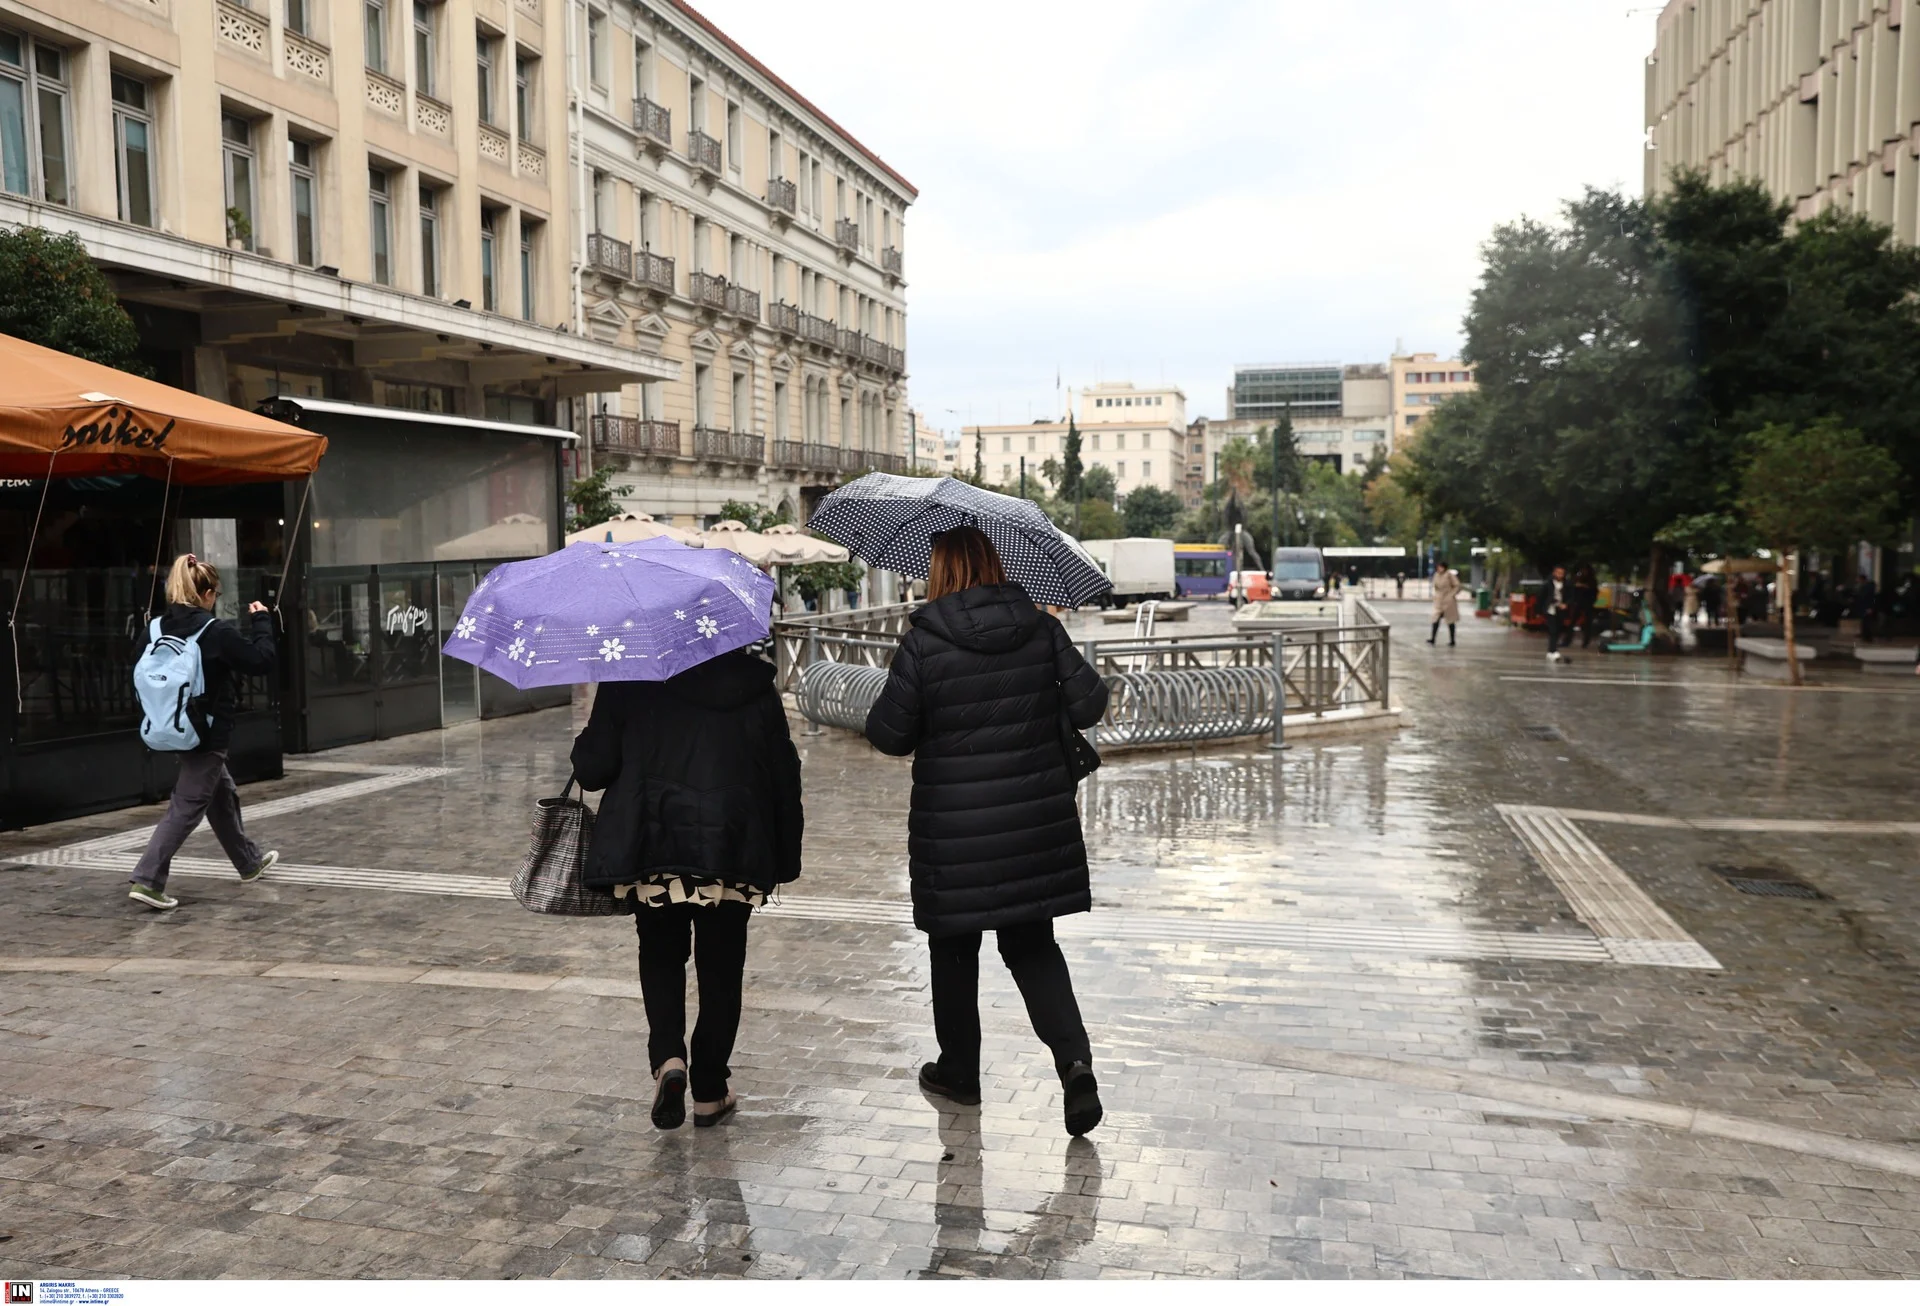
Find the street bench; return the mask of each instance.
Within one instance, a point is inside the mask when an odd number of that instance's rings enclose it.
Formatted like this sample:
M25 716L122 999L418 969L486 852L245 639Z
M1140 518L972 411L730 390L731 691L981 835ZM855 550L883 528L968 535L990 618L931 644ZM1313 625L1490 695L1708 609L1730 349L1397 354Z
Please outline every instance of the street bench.
M1736 647L1741 655L1741 673L1760 679L1785 681L1789 678L1787 644L1784 639L1742 636L1736 640ZM1795 641L1794 648L1796 654L1802 662L1815 660L1819 654L1815 648Z
M1863 673L1889 675L1913 675L1916 661L1920 661L1920 650L1913 646L1869 644L1856 644L1853 651Z

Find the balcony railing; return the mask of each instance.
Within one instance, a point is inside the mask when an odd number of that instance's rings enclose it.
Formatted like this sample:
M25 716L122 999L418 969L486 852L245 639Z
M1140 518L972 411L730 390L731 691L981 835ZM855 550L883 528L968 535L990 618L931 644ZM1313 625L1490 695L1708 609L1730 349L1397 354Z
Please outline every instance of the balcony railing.
M838 469L847 473L860 473L865 471L871 466L874 455L867 451L855 448L841 448L838 452Z
M838 470L840 450L836 447L819 443L807 443L804 447L804 462L806 467L816 470L831 471Z
M679 422L652 420L603 414L596 414L589 418L590 436L594 449L643 456L677 457L681 451Z
M903 454L877 453L870 456L875 470L898 475L907 472L907 459Z
M688 134L687 157L694 167L717 176L722 171L722 147L718 140L698 130L690 130Z
M629 244L599 233L592 233L587 236L586 249L586 260L589 266L608 275L624 280L629 279L632 273L632 252Z
M768 180L767 202L769 206L790 215L797 214L797 186L793 181L775 177Z
M644 287L666 294L673 294L675 287L675 259L642 250L633 253L632 280Z
M883 271L897 278L903 276L903 260L902 253L897 247L887 246L880 251L880 265Z
M784 439L774 439L771 444L769 464L780 467L794 468L806 465L806 446L803 442Z
M852 219L841 218L836 221L835 228L836 243L843 250L857 252L859 247L859 224Z
M698 305L718 311L725 311L728 306L728 284L726 278L696 271L690 278L690 298Z
M802 316L794 306L778 301L768 306L768 324L774 331L791 336L798 336L801 332L800 320Z
M837 351L854 359L860 358L862 334L856 330L837 326L834 345Z
M862 360L883 367L887 366L889 351L885 343L863 333L860 338L861 356Z
M802 339L812 343L831 348L837 344L837 327L829 320L804 312L799 315L799 333Z
M671 148L671 110L652 101L643 95L636 98L633 107L633 124L636 130L660 144Z
M763 460L765 441L759 436L733 432L720 428L696 426L693 433L694 443L694 456L701 459L758 464Z
M888 356L886 365L892 372L903 375L905 371L905 359L904 350L889 346L887 352Z
M761 297L759 293L731 283L725 290L726 310L729 315L748 321L759 322L761 314Z

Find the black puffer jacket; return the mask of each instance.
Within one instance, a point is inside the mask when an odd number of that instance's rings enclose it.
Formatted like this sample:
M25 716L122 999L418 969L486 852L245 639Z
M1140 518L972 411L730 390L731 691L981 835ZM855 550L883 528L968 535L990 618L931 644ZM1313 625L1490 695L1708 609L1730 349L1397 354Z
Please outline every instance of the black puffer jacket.
M241 675L265 676L274 670L277 654L271 614L264 612L241 615L248 627L244 634L235 622L213 618L205 608L171 603L159 619L162 637L190 638L205 625L211 627L198 639L206 691L188 710L201 739L195 752L228 750L238 709L237 682ZM144 654L151 641L151 622L137 637L135 660Z
M635 882L664 873L751 885L767 892L800 874L803 819L799 763L770 663L734 651L661 682L600 684L588 727L575 742L571 762L583 789L606 791L598 811L586 880L596 887Z
M866 735L883 753L914 756L909 849L915 924L935 936L1030 923L1091 909L1090 880L1074 785L1066 766L1058 721L1063 698L1076 728L1096 723L1105 711L1107 688L1053 617L1038 610L1019 585L981 586L946 596L918 610L893 660L889 680L866 721Z

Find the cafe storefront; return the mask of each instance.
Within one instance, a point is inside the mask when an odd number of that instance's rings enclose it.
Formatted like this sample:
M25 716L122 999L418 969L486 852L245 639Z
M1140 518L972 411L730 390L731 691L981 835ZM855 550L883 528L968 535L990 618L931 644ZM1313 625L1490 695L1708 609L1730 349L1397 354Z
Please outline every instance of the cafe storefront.
M32 521L46 489L39 535L15 630L18 676L11 641L1 642L0 828L16 828L160 799L173 784L174 760L141 744L131 671L145 616L174 554L190 550L219 566L227 583L216 615L234 619L253 600L274 604L287 546L294 550L281 609L280 665L274 677L246 682L228 763L241 784L282 775L284 756L566 703L567 689L521 692L438 651L477 583L502 562L544 554L561 544L563 466L574 437L561 429L314 399L281 399L264 406L269 415L328 437L329 448L308 488L300 482L182 487L135 475L0 483L0 533L10 565L0 572L0 597L11 608Z

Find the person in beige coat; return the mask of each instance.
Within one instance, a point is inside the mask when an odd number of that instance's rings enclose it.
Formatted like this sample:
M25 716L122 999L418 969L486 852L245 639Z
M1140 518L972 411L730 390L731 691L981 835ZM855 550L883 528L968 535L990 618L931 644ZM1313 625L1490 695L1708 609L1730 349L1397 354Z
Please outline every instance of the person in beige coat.
M1438 563L1431 582L1432 604L1431 613L1433 620L1428 644L1436 644L1440 625L1444 621L1448 629L1450 646L1455 643L1456 628L1459 618L1458 597L1464 586L1457 573L1442 563Z

